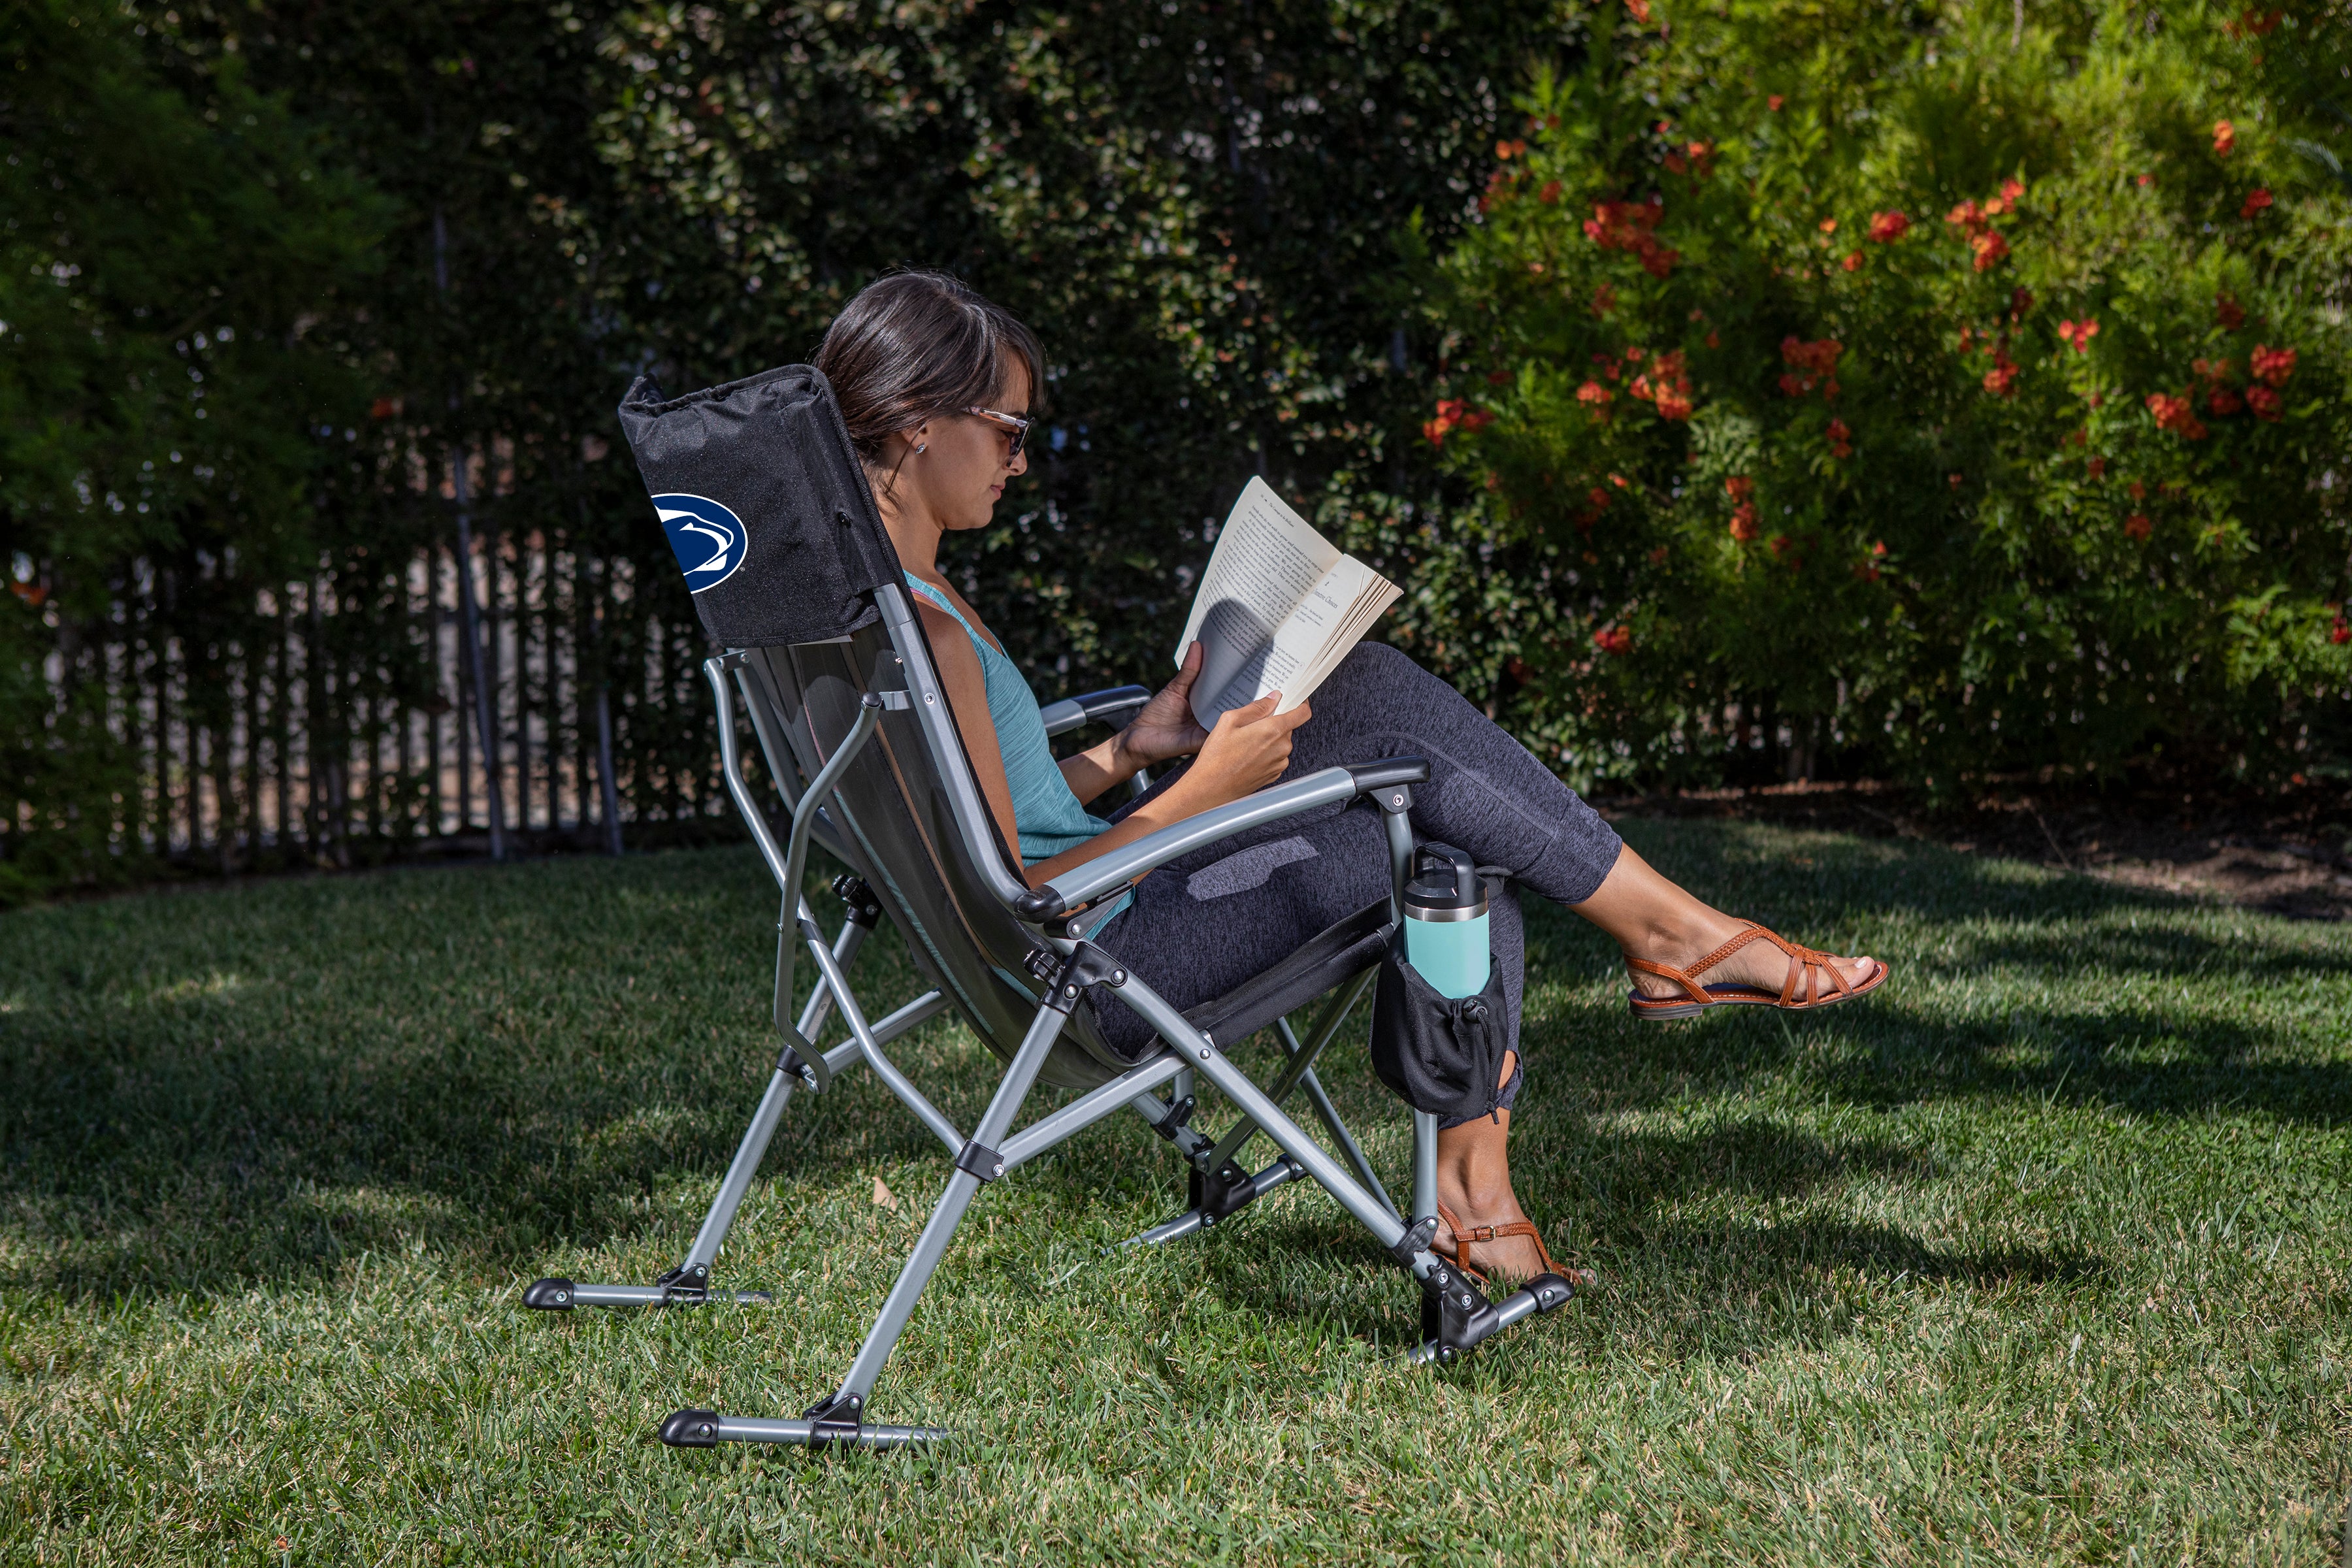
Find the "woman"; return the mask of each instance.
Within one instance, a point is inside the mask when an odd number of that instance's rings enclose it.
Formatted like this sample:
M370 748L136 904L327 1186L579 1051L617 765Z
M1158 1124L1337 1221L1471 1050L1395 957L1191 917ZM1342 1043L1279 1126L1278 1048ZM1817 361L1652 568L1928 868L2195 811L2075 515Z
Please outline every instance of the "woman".
M1008 481L1026 469L1025 436L1043 356L1028 329L952 278L909 272L881 279L856 297L830 328L815 362L829 380L909 584L991 812L1036 886L1114 847L1296 774L1393 755L1423 755L1433 767L1411 816L1423 839L1452 845L1595 923L1620 942L1633 977L1632 1010L1648 1019L1686 1016L1717 1005L1816 1007L1863 994L1885 981L1883 963L1817 953L1708 907L1652 869L1583 802L1444 682L1385 646L1360 645L1305 705L1276 714L1277 693L1199 729L1187 702L1201 649L1118 736L1056 763L1034 699L1011 658L937 565L943 536L986 528ZM1324 928L1388 893L1388 856L1376 813L1335 808L1286 820L1150 875L1096 938L1181 1009L1225 993ZM1507 1158L1509 1110L1443 1128L1438 1138L1439 1249L1471 1271L1524 1278L1556 1268L1513 1193ZM1511 1105L1521 1079L1516 1046L1525 943L1515 890L1493 901L1490 930L1512 1034L1500 1104ZM1192 759L1107 821L1084 809L1142 769L1185 756ZM1139 1047L1149 1029L1115 1003L1097 1012L1114 1044Z

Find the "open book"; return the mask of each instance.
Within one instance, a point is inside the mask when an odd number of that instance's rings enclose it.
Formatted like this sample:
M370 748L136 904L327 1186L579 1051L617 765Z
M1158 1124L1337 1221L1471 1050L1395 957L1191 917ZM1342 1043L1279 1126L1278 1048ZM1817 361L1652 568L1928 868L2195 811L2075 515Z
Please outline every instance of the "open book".
M1204 663L1190 696L1193 716L1208 729L1224 713L1277 690L1283 694L1279 710L1286 712L1305 702L1376 620L1401 595L1401 590L1364 564L1335 549L1260 479L1251 479L1223 526L1175 654L1180 668L1195 640L1203 644Z

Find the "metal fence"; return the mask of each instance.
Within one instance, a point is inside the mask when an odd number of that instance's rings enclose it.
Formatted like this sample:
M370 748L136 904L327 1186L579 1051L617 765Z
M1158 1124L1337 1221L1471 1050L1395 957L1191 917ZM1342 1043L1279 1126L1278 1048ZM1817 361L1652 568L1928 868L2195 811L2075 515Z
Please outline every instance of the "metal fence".
M699 664L709 648L688 605L662 605L642 589L645 563L597 553L541 527L499 527L389 550L355 546L337 552L307 579L257 584L246 579L232 552L134 561L115 584L103 619L59 624L44 668L54 723L50 751L108 755L110 782L60 808L80 816L79 839L123 862L147 858L227 871L301 863L345 865L418 853L567 847L619 850L624 837L691 837L731 832ZM26 799L0 811L0 860L59 824ZM466 643L468 618L478 624L483 713Z

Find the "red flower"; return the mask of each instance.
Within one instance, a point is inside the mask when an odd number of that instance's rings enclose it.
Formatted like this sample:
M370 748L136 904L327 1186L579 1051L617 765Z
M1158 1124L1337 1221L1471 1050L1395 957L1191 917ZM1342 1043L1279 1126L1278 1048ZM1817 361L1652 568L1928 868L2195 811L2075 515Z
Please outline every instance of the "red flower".
M2139 187L2144 188L2149 187L2153 183L2153 174L2143 173L2137 176L2136 183Z
M2241 217L2251 219L2273 204L2272 194L2265 188L2257 187L2247 195L2242 206Z
M1838 341L1827 339L1808 342L1790 335L1784 338L1781 350L1784 362L1804 373L1800 392L1811 389L1816 381L1831 377L1843 347ZM1782 384L1785 391L1791 378L1784 375Z
M2248 388L2245 394L2246 401L2258 419L2276 422L2281 416L2284 400L2279 393L2268 386L2257 384Z
M2000 197L2013 207L2027 189L2021 182L2014 178L2004 181L2000 190Z
M2283 388L2290 379L2296 363L2297 351L2290 348L2274 350L2259 343L2252 353L2252 373L2254 377L2273 387Z
M1576 395L1577 400L1591 408L1597 416L1601 416L1608 404L1613 401L1613 394L1595 381L1588 380L1579 387Z
M1436 405L1436 416L1423 426L1423 435L1434 446L1442 446L1445 437L1456 428L1473 432L1491 423L1494 416L1489 412L1470 407L1463 399L1442 399Z
M1948 477L1949 487L1957 490L1963 486L1965 479L1964 474L1959 472L1953 472Z
M1907 216L1898 209L1872 214L1866 237L1872 241L1882 244L1893 242L1906 233L1911 226Z
M2069 342L2077 353L2086 353L2088 341L2099 333L2100 326L2098 321L2087 319L2079 323L2070 321L2062 321L2057 331L2062 340Z
M2174 430L2189 440L2203 439L2209 433L2208 428L2195 417L2191 405L2187 397L2153 393L2147 397L2146 405L2155 417L2158 428Z
M2127 484L2127 493L2135 502L2146 498L2146 487L2142 482L2136 479Z
M1736 501L1745 501L1752 496L1755 483L1750 476L1731 476L1725 480L1726 493Z
M2215 122L2212 133L2213 151L2217 156L2227 158L2234 149L2236 133L2233 124L2227 118Z
M1553 179L1546 183L1538 192L1538 199L1542 204L1550 205L1557 204L1560 196L1562 187L1560 180Z
M1851 456L1852 448L1850 444L1851 431L1843 420L1833 418L1829 423L1826 433L1832 455L1839 458L1843 458Z
M1612 626L1599 629L1593 635L1593 643L1601 652L1613 656L1622 656L1631 651L1633 643L1630 632L1623 627ZM1645 0L1629 0L1629 5L1643 4Z
M2007 397L2012 395L2020 367L2008 359L2005 353L1997 353L1995 367L1984 374L1981 383L1987 391L1998 396Z
M2226 330L2234 331L2242 325L2245 319L2245 312L2240 305L2227 295L2217 294L2215 301L2217 321Z
M378 397L372 402L370 412L370 418L377 420L391 418L398 410L398 405L394 399L387 397Z
M2340 645L2352 640L2352 623L2348 623L2345 618L2339 616L2332 627L2330 639L2332 644Z
M1626 7L1637 23L1646 26L1651 22L1651 10L1649 0L1625 0Z
M1825 235L1833 234L1838 226L1838 221L1834 216L1822 219L1818 226L1821 232Z
M1794 542L1788 535L1775 535L1768 543L1768 548L1776 559L1787 559L1792 574L1800 570L1803 563Z
M2010 253L2010 247L2004 237L1996 230L1987 229L1972 236L1969 242L1974 259L1974 270L1980 272L1987 271Z
M1948 212L1946 222L1973 230L1981 226L1985 216L1983 210L1978 203L1968 199Z
M2088 458L2087 467L2090 477L2095 480L2103 478L2107 461L2103 458Z
M1595 287L1590 309L1596 318L1606 317L1617 305L1617 295L1612 286L1605 281Z
M1864 264L1863 253L1858 250L1849 254L1843 258L1842 265L1844 270L1851 272L1858 271Z
M1603 249L1621 249L1636 255L1645 271L1662 279L1669 275L1680 254L1659 244L1653 234L1663 214L1663 203L1655 197L1647 203L1612 202L1599 204L1593 209L1594 216L1581 225L1586 236Z
M1611 499L1606 491L1597 486L1589 489L1587 500L1595 511L1605 510L1609 506Z
M1782 108L1785 100L1781 95L1775 94L1768 96L1767 104L1769 111L1777 112Z
M1735 540L1742 542L1752 542L1760 531L1756 506L1751 502L1743 501L1735 508L1729 526L1729 532Z
M2152 521L2147 515L2136 512L2127 516L2124 524L2126 533L2133 539L2144 541L2149 537L2152 531Z
M2230 387L2217 385L2210 392L2208 402L2209 412L2217 416L2230 416L2239 412L2244 407L2244 400Z

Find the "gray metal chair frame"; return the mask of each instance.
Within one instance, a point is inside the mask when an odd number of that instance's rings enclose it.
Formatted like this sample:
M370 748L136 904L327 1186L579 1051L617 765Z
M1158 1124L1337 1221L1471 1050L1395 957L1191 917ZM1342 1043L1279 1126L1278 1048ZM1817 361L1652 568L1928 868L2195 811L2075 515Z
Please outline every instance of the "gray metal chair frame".
M866 1421L873 1387L968 1208L982 1187L1124 1107L1138 1111L1190 1165L1191 1207L1129 1243L1160 1244L1215 1225L1285 1182L1311 1176L1421 1285L1423 1335L1412 1359L1450 1361L1505 1327L1568 1301L1572 1284L1549 1273L1497 1303L1429 1247L1435 1230L1435 1117L1415 1112L1412 1218L1400 1213L1314 1073L1315 1063L1370 984L1388 942L1414 842L1406 814L1427 764L1415 757L1323 770L1156 832L1032 890L985 805L908 594L891 584L873 591L874 616L840 641L731 652L708 661L729 789L782 893L773 1018L787 1045L685 1260L646 1287L538 1280L524 1295L538 1309L768 1300L761 1292L711 1290L710 1269L793 1092L824 1093L835 1076L863 1063L937 1136L954 1163L948 1183L841 1385L796 1419L752 1418L685 1408L662 1424L664 1442L688 1447L733 1441L884 1447L947 1436L944 1429ZM1391 896L1328 930L1234 993L1182 1014L1087 936L1113 900L1155 867L1298 813L1363 800L1382 813L1391 861ZM890 1041L951 1007L1006 1067L976 1128L961 1131L889 1059ZM934 988L882 1018L870 1021L846 978L862 945L886 910ZM781 844L744 775L734 713L740 695L791 822ZM839 932L828 939L801 891L813 842L851 869L834 884L848 910ZM1149 694L1128 687L1055 704L1044 710L1054 733L1129 710ZM1097 994L1135 1010L1156 1038L1132 1061L1108 1045L1091 1014ZM1275 1082L1262 1089L1225 1050L1271 1026L1285 1054ZM1191 1125L1201 1079L1225 1097L1241 1119L1214 1142ZM1039 1081L1082 1092L1016 1132L1013 1121ZM1339 1152L1328 1152L1281 1108L1302 1091ZM818 976L807 1004L792 1013L796 947L805 952ZM1276 1146L1276 1159L1253 1174L1238 1156L1260 1131ZM823 1054L811 1042L835 1011L852 1037ZM1323 996L1328 999L1302 1039L1286 1016Z

